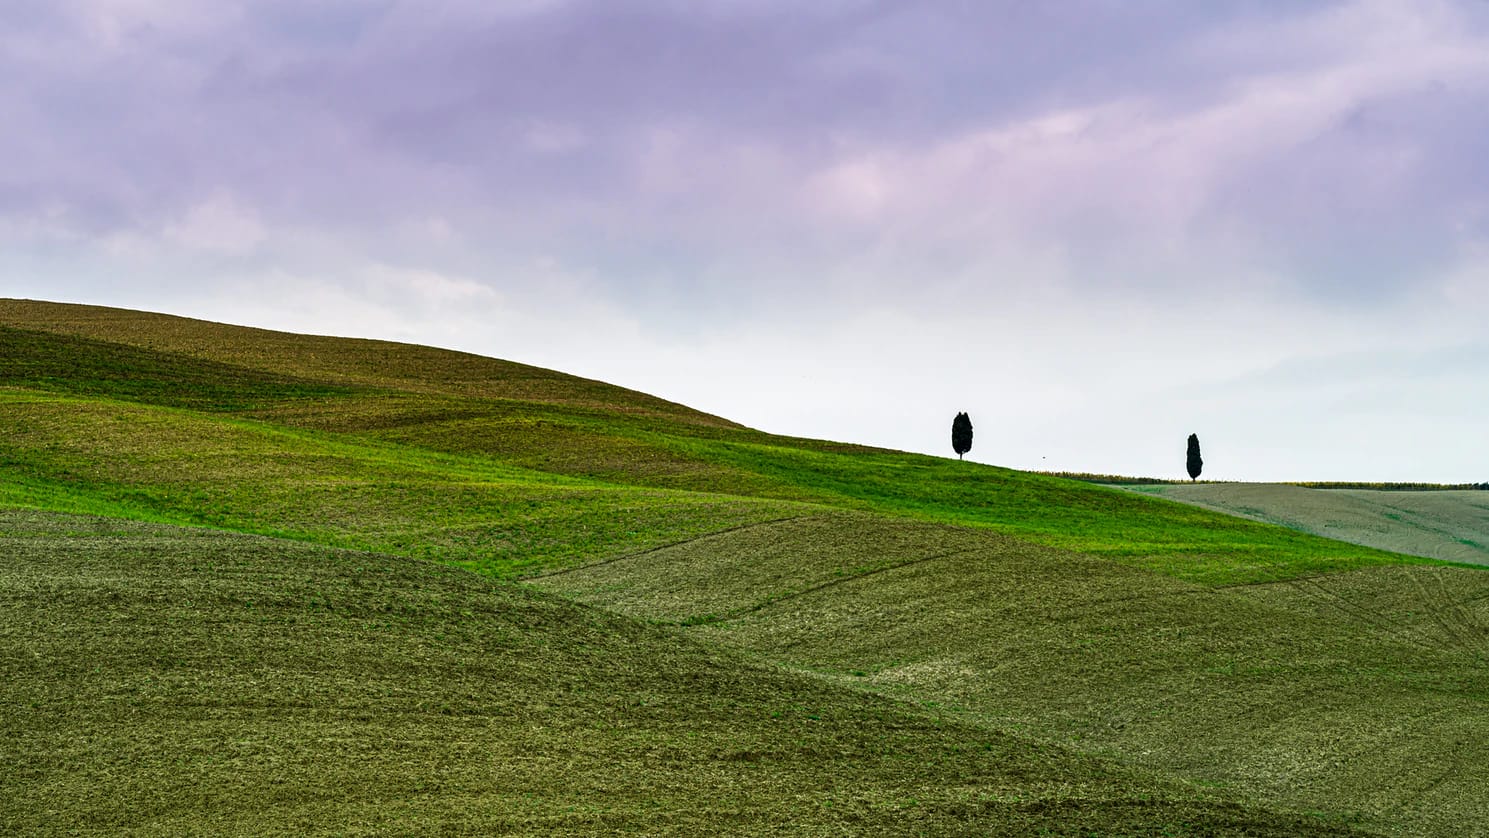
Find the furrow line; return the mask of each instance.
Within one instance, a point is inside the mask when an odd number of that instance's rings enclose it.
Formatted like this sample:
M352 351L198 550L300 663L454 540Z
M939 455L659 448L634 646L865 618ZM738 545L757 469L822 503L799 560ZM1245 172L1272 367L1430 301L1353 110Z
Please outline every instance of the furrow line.
M940 553L909 560L896 564L888 565L857 575L834 579L727 613L721 620L728 620L760 611L767 607L798 598L838 585L863 579L882 573L907 567L926 562L981 552L980 548Z
M538 580L603 566L623 561L636 559L659 552L747 530L799 520L818 517L827 517L828 512L790 516L758 522L733 526L695 537L677 541L633 553L626 554L599 561L523 577L524 581Z

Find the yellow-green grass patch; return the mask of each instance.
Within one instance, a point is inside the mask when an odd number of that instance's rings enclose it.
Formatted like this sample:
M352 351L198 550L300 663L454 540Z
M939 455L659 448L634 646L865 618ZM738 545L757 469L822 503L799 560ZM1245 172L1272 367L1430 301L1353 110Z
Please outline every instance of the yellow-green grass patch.
M291 536L339 546L382 550L450 561L499 575L590 561L670 543L733 526L797 514L797 505L742 497L618 486L522 469L479 458L467 458L346 436L286 429L258 422L121 402L12 391L0 393L0 468L8 500L30 506L99 512L122 511L140 517Z

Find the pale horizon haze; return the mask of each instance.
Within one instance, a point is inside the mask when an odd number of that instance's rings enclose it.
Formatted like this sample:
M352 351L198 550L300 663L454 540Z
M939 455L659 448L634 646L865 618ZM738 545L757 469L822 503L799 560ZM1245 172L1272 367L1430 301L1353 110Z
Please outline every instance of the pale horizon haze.
M267 328L430 344L535 364L640 390L769 431L951 456L951 418L967 410L977 433L968 460L1014 467L1182 478L1187 434L1200 435L1207 479L1489 482L1489 4L1481 0L1065 3L722 0L359 0L231 2L172 0L12 0L0 13L0 296L142 309Z

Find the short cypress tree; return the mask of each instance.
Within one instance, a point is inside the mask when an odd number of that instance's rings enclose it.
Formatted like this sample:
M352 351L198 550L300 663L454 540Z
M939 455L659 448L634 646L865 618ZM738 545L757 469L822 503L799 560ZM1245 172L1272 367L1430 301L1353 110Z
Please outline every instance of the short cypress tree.
M1201 473L1203 465L1198 438L1196 434L1191 434L1188 438L1187 454L1186 461L1187 471L1193 483Z
M952 443L954 451L958 454L959 459L972 448L973 430L968 413L960 412L955 417L952 426Z

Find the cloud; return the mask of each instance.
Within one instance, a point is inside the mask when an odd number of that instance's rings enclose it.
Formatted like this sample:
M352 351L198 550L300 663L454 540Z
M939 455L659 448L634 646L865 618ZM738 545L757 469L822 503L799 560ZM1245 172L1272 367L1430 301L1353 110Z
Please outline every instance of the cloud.
M1489 163L1489 6L1469 0L1163 3L965 3L604 0L237 2L18 0L0 11L0 292L153 307L290 328L427 340L613 378L763 426L909 447L942 411L972 408L1005 426L1009 463L1031 452L1118 470L1146 426L1207 416L1221 428L1222 404L1192 395L1296 360L1471 346L1488 311ZM1270 378L1255 390L1258 414L1286 412L1290 396ZM1421 402L1457 412L1464 404L1429 386ZM1160 442L1137 465L1170 456Z
M191 207L180 221L168 225L163 232L163 238L172 245L190 249L200 249L236 253L250 251L265 240L265 231L255 212L244 208L230 195L219 193Z

